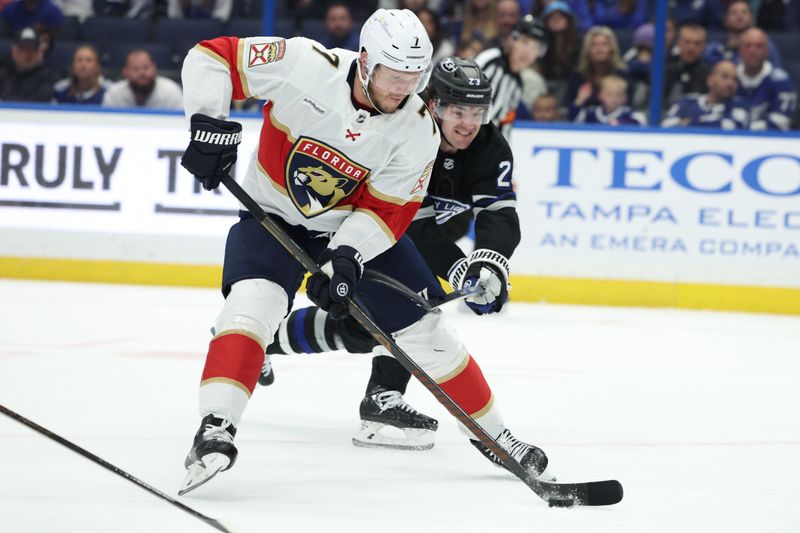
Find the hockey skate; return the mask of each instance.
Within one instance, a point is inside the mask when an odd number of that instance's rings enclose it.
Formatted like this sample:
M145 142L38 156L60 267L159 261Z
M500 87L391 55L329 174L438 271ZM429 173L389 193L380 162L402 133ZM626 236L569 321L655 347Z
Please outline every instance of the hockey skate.
M418 412L407 403L400 392L378 387L369 392L362 401L359 408L361 423L359 431L352 439L354 445L362 447L381 447L408 450L424 450L431 449L434 445L435 432L438 427L438 421Z
M193 445L185 460L186 476L178 494L183 495L198 487L208 481L221 471L229 469L235 462L238 452L233 442L236 430L229 420L210 414L203 419L194 439Z
M262 386L268 386L274 383L275 377L273 368L271 362L271 354L265 354L265 358L258 380L258 384Z
M504 429L500 436L497 439L497 443L504 449L528 472L531 477L544 481L553 482L557 479L547 469L548 459L545 453L539 448L521 441L515 438L508 429ZM478 440L470 439L470 443L483 455L492 462L495 466L504 468L504 466L498 457Z

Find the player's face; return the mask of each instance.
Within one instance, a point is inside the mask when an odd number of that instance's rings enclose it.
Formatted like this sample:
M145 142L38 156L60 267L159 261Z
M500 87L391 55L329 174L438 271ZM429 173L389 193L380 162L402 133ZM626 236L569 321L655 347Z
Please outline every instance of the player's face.
M520 35L512 37L510 50L508 56L510 71L517 73L533 65L539 55L541 48L541 43L537 40L524 35Z
M415 92L423 74L419 72L410 73L398 71L378 64L370 77L369 88L370 94L374 104L378 106L380 111L387 113L395 112L404 99Z
M434 105L434 111L439 118L444 140L458 150L466 149L476 137L482 124L486 122L487 106L472 106L452 104Z

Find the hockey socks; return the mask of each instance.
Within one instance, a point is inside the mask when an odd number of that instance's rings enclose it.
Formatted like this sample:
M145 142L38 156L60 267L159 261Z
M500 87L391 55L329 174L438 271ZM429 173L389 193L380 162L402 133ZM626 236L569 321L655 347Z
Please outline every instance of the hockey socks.
M341 320L332 320L328 313L317 307L308 307L292 311L281 323L270 344L265 351L269 354L304 354L323 353L343 349L351 353L369 353L377 343L351 316Z
M211 341L200 385L200 411L202 416L212 413L224 416L232 421L235 427L239 423L241 416L254 389L261 370L264 358L264 351L262 345L244 331L228 331L220 334Z
M333 322L326 312L317 307L308 307L292 311L280 324L271 343L266 347L266 353L273 354L321 353L340 349L341 347L336 341Z
M460 408L474 419L491 435L498 435L502 430L502 422L497 411L494 407L494 398L490 388L484 377L480 368L471 355L467 354L463 363L450 373L436 380L442 389Z

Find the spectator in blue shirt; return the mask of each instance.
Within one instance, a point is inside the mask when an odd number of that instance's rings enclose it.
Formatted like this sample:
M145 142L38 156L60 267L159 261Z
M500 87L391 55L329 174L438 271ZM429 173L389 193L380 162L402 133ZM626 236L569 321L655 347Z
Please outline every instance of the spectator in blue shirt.
M18 0L5 7L0 14L5 24L8 33L16 34L29 27L34 29L40 37L42 45L45 50L49 49L54 37L63 24L64 18L60 9L50 0Z
M633 125L638 126L645 125L646 121L642 113L634 112L627 104L628 83L625 79L617 75L612 74L604 77L601 82L598 96L599 104L581 107L574 122L592 124L603 124L612 126L625 125Z
M740 60L737 70L739 85L737 95L744 99L750 109L750 130L788 130L796 109L797 95L794 85L786 72L782 69L773 65L768 59L768 41L765 32L757 28L751 28L742 35L739 52Z
M739 50L740 40L745 31L755 26L752 10L748 2L744 0L735 0L729 4L725 14L723 25L727 33L726 40L722 42L711 42L706 48L705 61L712 64L723 59L727 59L739 63ZM783 66L780 54L776 46L768 39L767 43L768 49L768 57L773 66Z
M340 2L334 2L328 6L325 17L325 26L327 34L325 40L322 44L329 48L341 48L356 51L358 51L359 37L358 33L353 30L353 21L350 9L347 4Z
M738 85L736 67L734 63L728 60L722 60L713 67L707 79L708 93L699 95L692 95L684 96L679 102L672 106L662 123L663 127L688 126L716 128L726 130L747 129L749 120L749 110L745 102L735 95Z
M104 94L111 82L101 75L101 66L98 53L92 45L85 44L75 50L70 68L70 76L59 81L54 85L53 96L56 103L67 104L102 104Z

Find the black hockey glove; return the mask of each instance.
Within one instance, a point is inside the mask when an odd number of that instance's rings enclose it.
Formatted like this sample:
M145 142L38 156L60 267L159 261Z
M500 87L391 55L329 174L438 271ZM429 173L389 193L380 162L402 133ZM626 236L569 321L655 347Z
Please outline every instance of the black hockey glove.
M216 119L202 114L193 114L190 120L191 140L181 160L181 165L197 178L206 190L212 190L218 188L222 178L227 174L237 158L237 148L240 143L242 127L240 123Z
M349 246L341 246L333 250L328 248L319 256L318 263L322 271L310 276L306 283L307 295L313 303L329 313L330 317L335 320L342 319L348 315L346 298L354 293L355 287L363 273L363 260L360 253L355 249Z
M450 281L454 288L463 288L477 285L483 287L483 292L466 299L465 303L474 313L481 315L499 312L508 299L508 281L509 269L507 259L499 253L488 249L478 249L462 262L455 265L450 276Z

